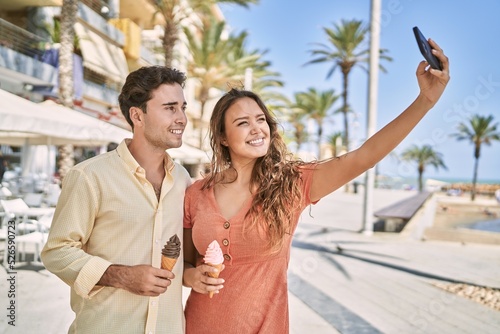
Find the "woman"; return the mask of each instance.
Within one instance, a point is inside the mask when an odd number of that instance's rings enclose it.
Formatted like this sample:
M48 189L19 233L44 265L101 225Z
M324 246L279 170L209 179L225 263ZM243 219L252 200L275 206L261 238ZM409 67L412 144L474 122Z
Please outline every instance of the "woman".
M277 130L277 123L258 96L248 91L232 90L221 98L215 106L210 123L210 138L213 151L212 170L205 178L194 183L186 192L184 224L184 252L185 258L184 285L193 288L185 307L187 333L288 333L287 269L292 237L303 209L342 186L376 164L399 144L440 98L449 80L449 61L436 43L430 40L434 53L442 63L442 71L430 69L425 61L419 63L416 74L421 93L406 110L357 149L337 158L311 163L292 161L284 143ZM217 240L223 250L225 267L218 278L207 277L216 269L202 263L206 248L213 240ZM207 296L210 290L216 293L212 299Z

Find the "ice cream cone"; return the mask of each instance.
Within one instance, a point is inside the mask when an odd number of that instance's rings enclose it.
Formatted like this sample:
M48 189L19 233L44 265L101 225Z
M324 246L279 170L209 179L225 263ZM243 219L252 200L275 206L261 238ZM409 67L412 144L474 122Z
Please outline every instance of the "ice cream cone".
M164 269L171 271L175 265L177 261L177 258L170 258L162 255L161 264L161 268Z
M179 257L181 248L181 244L180 240L175 233L167 242L162 250L161 263L161 268L171 271L175 265Z
M214 278L218 278L220 273L222 269L223 264L216 264L206 263L206 265L212 266L218 270L218 272L206 272L207 276ZM209 293L209 297L212 298L214 294L214 293L215 292L211 291Z

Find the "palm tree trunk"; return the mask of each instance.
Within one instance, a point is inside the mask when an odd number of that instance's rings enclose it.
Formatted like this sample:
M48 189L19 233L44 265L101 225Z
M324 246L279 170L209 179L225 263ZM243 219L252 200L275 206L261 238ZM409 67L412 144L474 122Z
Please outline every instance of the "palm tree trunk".
M296 136L296 140L297 146L296 151L297 155L300 150L300 148L302 144L302 140Z
M73 80L73 69L74 31L74 26L78 9L78 0L64 0L61 11L61 44L59 52L59 96L60 100L65 107L73 108L74 85ZM62 181L69 170L74 164L73 145L68 144L58 148L59 154L59 165L58 171L61 181Z
M204 110L207 99L201 98L200 101L200 109L201 107L200 113L200 117L197 126L198 126L199 136L199 148L202 149L203 149L203 122Z
M318 139L317 143L318 149L318 160L321 160L321 141L322 137L323 129L321 124L318 124L318 132L317 130Z
M423 166L419 166L418 169L418 182L419 192L422 192L423 188L423 178L424 168Z
M343 100L342 112L344 117L344 140L345 144L346 152L349 152L349 132L348 111L349 109L347 100L348 96L348 71L347 73L343 71L343 90L342 94ZM344 188L345 192L349 192L349 183L346 183Z
M419 172L418 177L418 182L419 192L422 192L423 188L423 173L421 172Z
M350 148L349 141L349 129L348 114L349 110L348 101L348 73L343 73L343 90L342 94L343 100L342 112L344 117L344 138L346 150L348 153Z
M73 107L73 97L74 93L73 76L73 64L74 38L75 34L74 29L74 25L78 8L78 0L64 0L61 12L61 35L60 39L61 39L59 54L59 96L61 101L64 106L71 108Z
M473 178L472 182L471 197L471 201L474 201L476 196L476 188L478 169L479 157L475 157L474 168Z
M179 30L175 23L175 22L167 20L165 26L165 30L163 38L163 44L165 60L165 66L172 67L172 63L174 58L173 53L175 52L173 51L178 39Z

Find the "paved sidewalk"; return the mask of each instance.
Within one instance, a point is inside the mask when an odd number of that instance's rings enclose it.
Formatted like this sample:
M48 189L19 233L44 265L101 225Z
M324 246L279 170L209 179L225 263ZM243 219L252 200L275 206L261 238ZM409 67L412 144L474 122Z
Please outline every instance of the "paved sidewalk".
M401 234L382 233L366 236L357 232L361 226L361 194L349 194L337 192L320 201L311 211L305 211L294 238L289 269L290 315L291 333L331 334L336 333L500 333L500 312L494 310L470 300L448 293L434 286L433 282L458 282L500 288L500 247L492 245L427 240L419 242ZM7 279L0 279L0 307L4 310L0 319L0 333L32 333L53 334L66 333L73 316L69 306L69 288L56 277L42 267L30 267L16 271L16 328L7 324L8 291L9 287ZM375 210L415 194L410 192L377 191L374 203ZM6 277L5 270L0 267L1 277Z
M348 232L323 233L315 235L313 231L301 232L294 241L289 272L291 293L295 294L302 302L322 317L332 328L343 333L500 333L500 312L470 300L445 292L431 284L435 282L458 282L500 288L500 247L496 246L453 243L436 241L418 242L375 235L368 237ZM326 327L324 332L313 333L329 333ZM298 304L301 310L305 305ZM302 327L304 333L308 328Z
M436 282L463 283L500 289L500 246L492 245L431 240L423 241L415 240L411 233L375 233L370 237L357 232L362 229L362 195L335 192L323 199L309 212L304 213L294 238L289 271L289 291L298 298L290 302L291 314L300 313L306 309L314 311L323 321L317 321L319 329L311 332L308 324L292 323L292 330L297 333L392 333L500 333L500 312L465 298L454 295L434 286ZM415 194L410 192L375 190L374 211Z

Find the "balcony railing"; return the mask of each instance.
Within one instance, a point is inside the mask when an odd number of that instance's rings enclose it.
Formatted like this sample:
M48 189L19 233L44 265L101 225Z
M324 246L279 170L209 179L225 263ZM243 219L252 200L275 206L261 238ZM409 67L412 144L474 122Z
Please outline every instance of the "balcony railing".
M24 74L30 77L36 78L48 83L53 84L57 78L57 73L54 67L41 61L44 51L44 47L49 42L33 34L0 18L0 66L16 72Z
M99 0L79 0L80 2L84 4L105 19L109 19L108 18L113 16L114 15L112 6L109 5L107 1Z
M79 17L82 19L95 29L107 36L113 41L122 46L124 45L125 41L124 35L121 31L110 24L103 17L87 6L83 3L79 3Z
M100 85L90 81L84 80L83 90L83 94L89 96L93 97L95 99L103 101L111 105L116 105L118 98L119 92L113 89L108 88L104 85Z
M19 27L5 20L0 19L0 45L30 57L35 58L42 56L45 45L50 42L42 38Z

